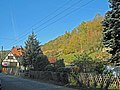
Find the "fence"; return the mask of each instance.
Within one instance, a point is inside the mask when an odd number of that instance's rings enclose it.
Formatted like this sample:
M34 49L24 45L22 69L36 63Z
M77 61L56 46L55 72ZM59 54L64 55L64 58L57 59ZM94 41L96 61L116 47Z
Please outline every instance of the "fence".
M97 75L93 73L81 73L78 75L77 75L70 73L71 74L65 73L54 72L46 71L29 71L27 76L30 78L31 78L39 80L44 80L49 81L47 80L53 81L57 83L62 83L60 84L67 85L65 84L70 85L72 85L72 81L73 81L77 82L73 84L78 87L78 86L81 87L85 87L89 88L87 87L94 88L111 88L113 89L120 88L120 77L116 78L109 75Z
M57 82L62 84L66 84L69 83L68 80L68 74L66 73L53 72L47 71L42 72L44 71L28 71L30 72L26 75L30 78L31 78L39 80L44 80L49 81L47 80Z
M93 73L81 73L77 76L76 77L78 77L78 79L75 78L75 76L76 75L71 75L73 76L75 80L79 80L77 81L80 82L75 84L79 84L80 83L81 84L86 87L101 88L113 88L111 89L115 88L113 89L120 88L120 77L116 78L112 76L108 75L97 75Z

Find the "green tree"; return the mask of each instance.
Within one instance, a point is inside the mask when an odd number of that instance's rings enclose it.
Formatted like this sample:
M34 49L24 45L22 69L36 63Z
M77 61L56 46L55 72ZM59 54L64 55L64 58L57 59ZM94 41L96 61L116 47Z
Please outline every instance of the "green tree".
M120 62L120 0L110 0L108 1L112 4L110 6L111 10L106 13L105 18L103 22L104 29L103 32L103 44L104 44L106 48L108 48L107 52L108 52L113 55L111 56L110 61L114 63L114 62L118 62L116 63Z
M45 63L45 66L47 61L48 63L48 61L45 56L44 56L39 44L40 44L38 40L37 41L36 36L33 31L32 34L28 36L28 39L25 43L25 47L22 57L22 62L23 66L28 67L28 69L32 69L31 68L36 70L40 70L37 68L42 67L44 69L43 67Z
M38 58L37 56L37 60L36 58L34 65L34 70L38 71L42 71L46 69L44 68L49 64L48 59L46 55L41 54Z
M76 59L77 60L75 60L71 63L79 68L81 68L81 70L82 70L87 67L85 66L90 63L88 62L93 60L92 59L92 58L87 55L89 54L83 53L85 54L81 54L75 55ZM76 69L78 70L74 70L78 72L80 70Z
M64 60L65 59L61 59L57 60L57 62L55 63L55 67L58 68L65 67Z

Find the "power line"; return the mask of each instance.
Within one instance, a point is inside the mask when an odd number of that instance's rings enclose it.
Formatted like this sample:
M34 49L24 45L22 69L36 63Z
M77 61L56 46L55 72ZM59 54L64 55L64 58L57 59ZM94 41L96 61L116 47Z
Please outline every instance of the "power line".
M75 12L82 8L86 6L96 0L90 0L90 1L78 8L74 10L73 10L70 12L59 18L53 22L52 22L39 30L36 31L36 33L42 30L55 23L67 16L74 12ZM22 41L21 39L19 42ZM15 44L18 42L14 43Z
M78 8L74 10L73 10L70 12L59 18L53 22L47 25L41 29L36 31L36 33L40 31L53 24L57 22L65 17L78 10L91 3L96 0L90 0L90 1Z
M0 40L15 40L11 38L1 38L0 36Z
M28 33L24 34L24 32L25 32L30 29L31 29L38 24L46 19L50 16L52 15L61 9L67 4L71 2L73 0L69 0L62 5L56 9L56 10L49 14L39 21L28 28L24 30L26 31L23 32L23 35L19 36L19 38L22 38L31 32L29 31ZM14 43L13 41L12 43ZM17 41L17 40L16 39L16 41Z
M73 7L77 4L78 4L84 0L79 0L81 1L78 1L73 4L69 7L59 13L46 21L38 26L39 27L37 27L32 30L35 30L41 26L42 26L55 18L60 15L64 12L68 10L72 7ZM51 13L51 14L47 16L40 21L34 25L32 27L36 25L41 22L52 14L54 13ZM59 10L60 8L61 10L61 7L56 10L55 11L55 12ZM69 2L65 3L64 5L68 3ZM28 32L27 34L29 34Z
M33 27L39 23L43 21L48 18L48 17L52 15L58 11L62 8L64 7L62 6L64 6L70 2L71 1L73 0L68 0L66 3L61 6L51 13L44 17L44 18L33 25L31 26Z
M46 19L50 16L57 12L58 11L71 1L73 0L68 0L66 3L61 6L51 13L46 16L42 19L36 23L32 25L32 26L25 30L26 33L26 30L32 29L32 28ZM29 33L28 31L27 35ZM23 31L23 33L24 33L24 32ZM22 36L21 35L21 37L22 37Z
M77 4L78 4L84 0L79 0L81 1L78 1L73 4L69 7L59 13L51 18L45 22L39 25L38 27L34 28L34 30L45 24L55 18L60 15L64 12L68 10L72 7L73 7Z
M42 26L50 21L60 15L64 12L68 10L72 7L73 7L77 4L78 4L84 0L80 0L76 2L69 7L59 13L48 20L41 24L37 27L34 29L34 30L40 27L41 26ZM18 38L22 38L29 34L31 32L29 32L25 34ZM37 23L34 25L33 24L31 28L39 23L43 21L43 19L45 19L47 18L43 18L42 20ZM61 7L55 10L55 11L59 11L57 10L61 9L62 5ZM65 6L69 1L64 4ZM50 16L49 14L47 17ZM51 14L52 14L52 13L51 12ZM16 39L16 41L17 41L17 40ZM13 43L14 43L14 42L13 41Z

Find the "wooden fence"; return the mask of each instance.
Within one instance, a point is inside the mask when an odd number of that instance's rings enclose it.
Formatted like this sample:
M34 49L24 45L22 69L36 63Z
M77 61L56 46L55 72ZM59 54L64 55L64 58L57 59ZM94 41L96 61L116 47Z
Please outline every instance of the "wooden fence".
M30 79L31 78L39 80L51 80L58 83L60 82L64 85L70 85L72 81L76 81L76 84L73 84L78 87L79 85L79 87L83 87L98 88L111 88L113 89L120 88L120 77L116 78L112 76L108 75L97 75L93 73L81 73L78 75L76 75L71 73L67 74L69 73L65 73L54 72L46 71L42 72L44 71L29 71L27 75Z
M48 80L61 83L61 84L65 84L69 83L68 80L68 74L66 73L53 72L47 71L42 72L44 71L28 71L30 72L26 75L30 78L31 78L39 80L47 80L48 82Z
M117 88L120 88L120 77L115 78L115 77L108 75L97 75L93 73L81 73L75 77L78 77L78 80L83 86L97 88L113 88L111 89L115 88L113 89ZM71 76L73 76L75 80L77 80L73 75Z

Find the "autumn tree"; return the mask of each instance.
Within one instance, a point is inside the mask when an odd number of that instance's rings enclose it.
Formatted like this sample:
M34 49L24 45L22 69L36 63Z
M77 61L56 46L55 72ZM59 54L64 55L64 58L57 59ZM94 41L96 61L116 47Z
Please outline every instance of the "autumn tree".
M94 18L94 19L89 21L83 22L72 30L71 32L65 32L65 34L53 40L52 40L44 45L42 46L42 50L43 50L45 55L50 56L56 57L59 58L63 58L65 62L69 62L75 60L76 57L73 56L79 53L82 54L85 52L91 54L90 56L94 59L97 58L103 59L104 57L105 55L106 57L106 52L103 53L102 50L103 46L101 38L102 38L102 32L103 28L101 24L101 23L103 19L103 17L99 14L97 14Z
M103 32L103 44L104 44L106 48L108 48L107 52L109 52L112 56L111 55L110 61L114 63L114 62L118 62L116 63L120 62L120 0L109 0L110 4L110 6L111 10L106 13L105 18L103 22L104 29Z

